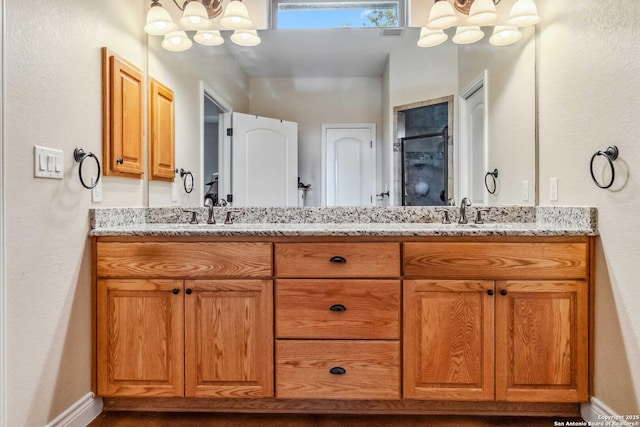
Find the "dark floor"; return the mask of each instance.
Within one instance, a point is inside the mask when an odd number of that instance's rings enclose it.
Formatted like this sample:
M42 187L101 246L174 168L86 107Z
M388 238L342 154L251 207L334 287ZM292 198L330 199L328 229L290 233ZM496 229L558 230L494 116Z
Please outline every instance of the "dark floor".
M559 422L575 421L579 419L563 418L521 417L414 416L380 415L283 415L195 413L161 413L139 412L104 412L88 426L93 427L172 427L176 426L197 427L229 427L233 426L252 427L413 427L500 427L513 426L536 427L550 427L561 425Z

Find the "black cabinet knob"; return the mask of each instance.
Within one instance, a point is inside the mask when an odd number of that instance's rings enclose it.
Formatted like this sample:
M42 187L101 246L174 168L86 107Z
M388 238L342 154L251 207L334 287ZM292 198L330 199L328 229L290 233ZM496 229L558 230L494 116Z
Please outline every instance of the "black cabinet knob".
M502 289L500 292L500 293L502 296L506 296L508 292L507 291L506 289Z
M192 293L192 289L188 288L187 288L185 292L187 295L191 295Z
M345 264L347 261L344 257L340 256L332 256L329 261L332 263Z
M116 163L122 165L124 161L122 157L121 157L117 159L116 158Z
M180 292L179 289L175 288L177 289L173 289L172 292L174 295L180 294L178 293Z
M340 304L335 304L330 307L331 312L332 311L335 312L339 312L346 311L347 309L344 305Z
M490 289L488 290L487 291L487 295L492 296L494 295L494 290Z
M342 375L346 374L346 370L344 368L337 366L339 367L335 367L331 368L329 372L334 375Z

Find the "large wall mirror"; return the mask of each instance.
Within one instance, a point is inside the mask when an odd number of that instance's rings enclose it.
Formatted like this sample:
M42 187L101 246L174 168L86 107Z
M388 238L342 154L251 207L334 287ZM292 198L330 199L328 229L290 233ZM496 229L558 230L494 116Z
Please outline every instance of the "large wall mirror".
M149 36L148 74L175 91L176 166L192 172L195 179L194 191L186 194L178 175L175 184L149 180L149 206L202 205L211 181L211 149L202 142L213 138L223 147L226 125L218 117L219 112L238 112L290 121L298 123L298 175L303 183L310 186L304 206L322 206L323 124L374 124L376 152L376 205L435 205L469 196L475 204L498 205L533 205L536 201L535 82L535 28L522 28L523 38L516 44L500 47L489 44L490 27L482 41L469 45L458 45L449 40L437 47L420 49L417 45L421 26L425 24L431 2L409 2L409 26L400 35L379 29L287 30L267 30L268 7L263 0L246 0L250 13L256 14L261 44L253 47L241 47L230 42L228 32L223 32L224 45L209 47L196 44L184 52L170 52L161 47L162 37ZM420 130L431 139L420 140L404 132L409 121L416 123L412 109L447 103L446 133L438 146L433 135L444 129ZM440 160L443 176L436 181L419 174ZM497 6L502 19L506 19L515 0L501 0ZM223 169L230 154L217 147L214 151ZM164 5L177 20L181 11L168 0ZM480 148L471 144L475 135L485 142ZM223 198L230 184L226 183L217 190ZM485 187L487 172L500 171L488 177L489 191Z

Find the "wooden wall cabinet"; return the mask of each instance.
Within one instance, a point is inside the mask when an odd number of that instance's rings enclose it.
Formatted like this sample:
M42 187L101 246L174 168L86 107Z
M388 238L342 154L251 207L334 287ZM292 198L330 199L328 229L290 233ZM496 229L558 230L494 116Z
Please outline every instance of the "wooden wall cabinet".
M103 85L103 175L141 178L144 174L144 138L143 134L144 112L144 75L138 68L130 64L103 46L102 51Z
M149 129L150 151L150 179L173 182L175 175L175 119L174 94L172 90L154 79L151 79L150 85L149 102Z

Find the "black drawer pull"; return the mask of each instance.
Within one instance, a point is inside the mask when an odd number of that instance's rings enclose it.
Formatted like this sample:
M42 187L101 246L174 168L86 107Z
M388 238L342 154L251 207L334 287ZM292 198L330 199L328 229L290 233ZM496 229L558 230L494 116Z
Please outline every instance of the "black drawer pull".
M487 295L492 296L494 295L494 291L492 289L488 289L490 290L487 290Z
M334 375L342 375L346 374L346 370L344 368L340 367L332 367L329 372Z
M330 311L337 312L342 312L347 310L347 309L344 305L340 304L335 304L330 307Z
M340 256L334 256L328 260L332 263L345 264L347 261L344 257Z
M185 292L187 295L191 295L192 293L192 289L188 288L187 288Z
M502 289L500 292L500 293L502 296L506 296L508 292L507 291L506 289Z
M172 293L175 295L179 294L180 290L179 292L179 289L174 289L173 288Z

